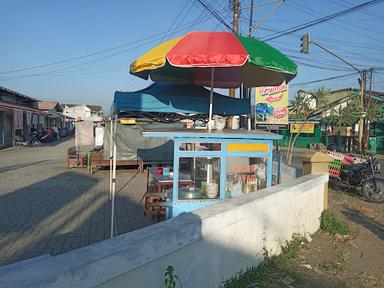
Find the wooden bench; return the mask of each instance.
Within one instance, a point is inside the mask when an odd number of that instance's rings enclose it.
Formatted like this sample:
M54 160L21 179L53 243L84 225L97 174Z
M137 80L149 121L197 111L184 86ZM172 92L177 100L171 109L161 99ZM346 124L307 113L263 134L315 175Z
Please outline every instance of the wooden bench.
M103 152L101 149L100 151L94 152L90 152L88 158L88 168L91 175L94 173L97 168L102 167L110 167L110 159L104 159ZM116 166L137 166L137 168L141 173L143 170L143 165L141 160L137 159L138 160L117 160L116 162Z

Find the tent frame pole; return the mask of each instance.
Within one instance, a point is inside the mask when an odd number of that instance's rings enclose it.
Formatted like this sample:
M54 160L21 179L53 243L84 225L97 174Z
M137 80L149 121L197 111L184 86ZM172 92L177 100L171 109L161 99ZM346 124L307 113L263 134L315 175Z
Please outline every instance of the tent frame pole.
M110 139L109 148L110 170L110 178L109 195L109 199L112 200L112 173L113 155L113 116L111 116L110 127Z
M113 238L114 234L114 217L115 211L114 213L115 207L115 202L116 182L116 171L117 153L116 144L117 120L117 115L116 113L114 118L113 147L113 160L112 179L112 189L111 218L111 239Z

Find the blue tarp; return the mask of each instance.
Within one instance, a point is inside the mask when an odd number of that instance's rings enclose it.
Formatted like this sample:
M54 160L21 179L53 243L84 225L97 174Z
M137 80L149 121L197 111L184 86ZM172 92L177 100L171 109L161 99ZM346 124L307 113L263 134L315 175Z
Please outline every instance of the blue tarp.
M209 99L210 91L202 87L191 85L176 85L165 83L155 83L150 86L142 90L133 92L124 92L116 91L114 97L113 112L117 113L132 112L146 112L169 113L198 114L208 114L209 108ZM228 97L214 92L213 101L213 114L228 115L245 115L250 113L249 99L239 99Z

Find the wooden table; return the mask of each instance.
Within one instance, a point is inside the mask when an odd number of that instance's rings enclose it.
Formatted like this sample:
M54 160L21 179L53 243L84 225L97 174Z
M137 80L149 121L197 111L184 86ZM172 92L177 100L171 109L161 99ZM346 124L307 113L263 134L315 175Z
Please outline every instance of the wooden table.
M161 192L173 186L173 177L168 176L160 175L156 173L156 167L152 167L148 169L149 173L151 173L156 184L156 190L157 192ZM179 174L179 185L189 185L194 183L191 179L189 175Z

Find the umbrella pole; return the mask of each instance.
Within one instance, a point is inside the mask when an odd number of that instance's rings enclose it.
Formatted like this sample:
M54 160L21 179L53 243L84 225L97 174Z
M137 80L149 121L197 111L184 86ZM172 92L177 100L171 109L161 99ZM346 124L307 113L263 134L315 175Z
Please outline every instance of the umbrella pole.
M213 95L214 76L214 67L212 67L211 70L211 86L210 95L209 114L208 127L208 131L211 131L211 129L213 125L212 115ZM211 174L212 167L212 163L210 163L212 158L210 157L208 157L207 170L207 190L212 180L212 172Z
M212 67L211 70L211 86L210 95L209 112L208 127L208 131L211 131L212 121L212 112L213 98L213 94L214 76L214 67Z
M117 114L115 114L114 128L113 147L113 160L112 185L112 194L111 213L111 238L113 238L114 234L114 215L115 201L116 181L116 163L117 159L116 142L117 119Z

